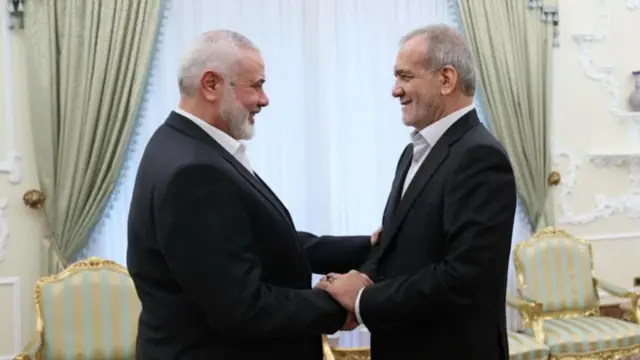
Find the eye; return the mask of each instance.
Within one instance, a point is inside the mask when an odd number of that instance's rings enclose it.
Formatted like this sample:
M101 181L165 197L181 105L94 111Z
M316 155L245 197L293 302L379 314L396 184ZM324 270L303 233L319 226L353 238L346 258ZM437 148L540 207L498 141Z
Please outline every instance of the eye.
M409 75L405 74L400 74L396 76L398 79L404 82L409 82L413 77Z
M252 88L258 91L261 91L265 82L264 80L259 80L261 81L256 82L251 85Z

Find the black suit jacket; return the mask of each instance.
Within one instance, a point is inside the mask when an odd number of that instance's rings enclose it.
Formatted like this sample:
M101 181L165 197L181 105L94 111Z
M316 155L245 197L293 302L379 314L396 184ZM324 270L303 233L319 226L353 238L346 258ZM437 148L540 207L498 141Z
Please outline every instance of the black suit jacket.
M345 323L346 313L326 292L310 289L312 272L344 272L360 266L370 253L369 237L340 238L322 237L297 232L286 208L260 179L252 174L219 144L194 123L176 113L172 113L155 133L146 148L139 167L129 215L127 264L143 307L139 320L137 358L146 360L265 359L320 360L322 356L320 333L334 333Z
M409 147L402 154L384 214L381 238L362 270L374 280L375 284L364 289L360 302L360 316L372 334L372 358L376 360L397 359L401 352L404 359L508 359L505 308L508 264L517 194L512 167L503 147L478 120L476 112L472 110L453 124L437 142L424 161L401 199L400 195L412 153Z

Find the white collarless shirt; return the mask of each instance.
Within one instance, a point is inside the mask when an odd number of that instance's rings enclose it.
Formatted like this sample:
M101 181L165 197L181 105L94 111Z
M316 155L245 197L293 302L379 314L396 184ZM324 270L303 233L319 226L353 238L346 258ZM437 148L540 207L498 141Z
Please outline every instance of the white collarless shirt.
M419 132L414 130L411 134L411 141L413 145L413 157L403 185L403 189L402 196L403 196L420 167L432 149L445 132L458 120L470 111L474 109L474 105L472 104L456 111L444 117L425 128ZM355 312L358 323L367 326L363 322L360 313L360 299L364 288L359 291L355 304Z
M241 142L233 138L229 135L194 115L179 108L177 108L173 111L192 121L201 128L246 168L252 175L254 172L251 167L246 151L246 146Z

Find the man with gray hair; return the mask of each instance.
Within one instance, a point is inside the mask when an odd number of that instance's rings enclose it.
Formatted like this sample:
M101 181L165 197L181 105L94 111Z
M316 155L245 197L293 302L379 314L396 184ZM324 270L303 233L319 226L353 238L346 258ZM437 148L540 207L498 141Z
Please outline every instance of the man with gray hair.
M355 328L355 316L346 311L326 292L311 288L311 273L344 272L360 266L368 256L376 237L319 237L297 231L286 208L252 169L241 141L252 138L255 116L269 102L263 87L265 80L264 65L258 49L245 37L232 31L220 30L203 34L186 54L179 69L178 83L181 94L180 104L154 134L147 145L139 167L129 214L127 264L142 305L139 323L136 357L140 360L198 360L202 359L233 360L275 359L286 360L322 360L321 335ZM361 276L362 285L370 283L368 278Z
M474 109L475 73L471 50L461 35L449 26L435 25L416 30L404 37L395 64L395 83L392 93L401 103L404 124L413 128L411 141L400 157L390 195L383 215L380 239L361 271L374 281L373 285L362 284L359 273L330 274L319 284L348 310L355 313L359 322L371 331L371 352L373 360L418 359L508 359L505 307L508 265L516 201L515 179L509 159L503 147L480 122Z

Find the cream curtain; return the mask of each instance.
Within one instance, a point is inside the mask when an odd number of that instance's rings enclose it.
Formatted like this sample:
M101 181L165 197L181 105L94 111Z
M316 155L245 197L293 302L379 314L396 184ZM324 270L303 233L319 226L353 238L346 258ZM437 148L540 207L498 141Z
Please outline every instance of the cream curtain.
M551 26L541 20L541 13L538 9L531 10L526 0L486 0L480 5L477 0L458 0L462 22L477 59L481 86L484 94L485 106L493 132L504 145L513 163L518 189L528 217L534 230L555 223L547 180L551 164L548 87L551 67L550 57L552 45Z
M47 274L57 272L66 266L86 244L90 230L96 223L116 180L142 97L161 12L161 0L26 0L25 38L28 54L29 86L32 126L40 187L46 198L43 213L49 235L42 250L42 273Z

